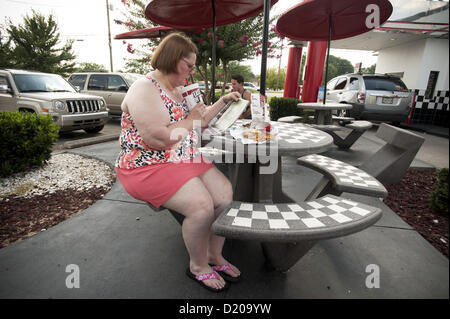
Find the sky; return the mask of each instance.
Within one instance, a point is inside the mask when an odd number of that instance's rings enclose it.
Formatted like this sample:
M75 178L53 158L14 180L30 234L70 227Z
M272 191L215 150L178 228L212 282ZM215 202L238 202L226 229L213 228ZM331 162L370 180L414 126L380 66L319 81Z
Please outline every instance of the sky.
M104 65L108 69L110 69L110 60L106 0L0 0L0 24L4 24L9 20L15 25L22 23L24 15L31 14L32 9L43 14L53 14L57 21L62 42L68 39L75 40L73 50L77 56L77 62L92 62ZM118 70L125 66L125 59L133 57L127 51L121 40L114 40L114 35L128 31L125 27L115 24L113 20L123 18L122 12L126 9L120 0L108 0L113 9L109 11L112 43L113 69ZM439 2L423 0L390 0L394 7L394 12L390 19L396 19L412 15L432 5L439 5ZM377 58L372 51L348 50L331 49L330 54L349 60L354 65L361 61L364 67L368 67L376 63ZM271 8L271 14L280 14L301 1L297 0L280 0ZM261 57L250 61L242 61L242 64L251 66L253 73L260 74ZM280 67L287 67L288 49L283 49ZM268 67L278 67L280 61L276 59L268 59ZM134 45L138 45L142 40L127 40Z

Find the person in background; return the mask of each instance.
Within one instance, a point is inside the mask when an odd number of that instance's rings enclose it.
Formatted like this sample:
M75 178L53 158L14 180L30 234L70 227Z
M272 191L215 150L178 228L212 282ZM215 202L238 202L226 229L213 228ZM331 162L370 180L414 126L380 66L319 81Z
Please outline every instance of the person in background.
M248 106L244 112L240 117L242 119L251 119L251 110L250 106L251 100L251 93L248 89L244 88L244 80L243 76L239 74L236 74L231 76L232 89L232 92L236 92L240 93L242 98L250 102Z
M182 226L182 234L190 259L186 274L207 289L216 292L224 291L228 286L224 279L233 283L240 279L240 271L223 257L222 250L225 238L211 234L211 225L223 210L231 203L233 194L230 182L212 163L201 157L197 148L197 144L200 138L196 127L205 127L228 102L239 99L240 95L235 92L222 96L216 103L208 107L201 103L197 104L190 111L182 95L181 89L189 76L193 74L198 51L194 43L182 33L172 33L164 38L154 52L151 63L154 70L145 77L134 82L128 91L121 105L122 111L120 146L120 152L115 164L117 176L126 191L135 198L149 203L158 208L162 206L185 216ZM169 272L178 268L175 264Z

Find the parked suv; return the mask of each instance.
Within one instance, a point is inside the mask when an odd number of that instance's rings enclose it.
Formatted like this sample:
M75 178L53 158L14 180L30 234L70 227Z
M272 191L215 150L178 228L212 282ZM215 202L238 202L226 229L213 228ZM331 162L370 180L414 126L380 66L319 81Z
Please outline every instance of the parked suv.
M397 124L406 120L409 114L412 100L412 94L400 78L384 74L349 74L335 77L327 83L327 102L332 102L352 104L353 108L349 110L344 110L339 113L340 116L348 116L357 119L362 119L380 121L388 121Z
M110 115L117 116L121 116L121 104L130 86L138 79L144 77L144 75L133 73L104 73L87 72L83 73L75 73L69 76L68 81L82 93L97 95L104 98L110 111Z
M105 102L103 98L98 96L84 95L77 92L65 79L58 75L53 74L30 71L6 69L0 69L0 111L4 112L13 111L21 111L32 112L38 114L50 114L56 124L60 126L60 131L69 131L83 129L89 133L95 133L101 131L108 118L108 110Z

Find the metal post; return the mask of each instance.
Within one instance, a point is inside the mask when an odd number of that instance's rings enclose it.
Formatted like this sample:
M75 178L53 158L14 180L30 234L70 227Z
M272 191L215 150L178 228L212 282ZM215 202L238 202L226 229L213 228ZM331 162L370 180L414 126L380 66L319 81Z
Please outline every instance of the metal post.
M215 0L211 0L212 5L213 17L213 29L212 50L212 78L211 99L211 103L214 104L215 100L215 83L216 85L215 76L216 56L216 17L215 4Z
M332 22L332 17L330 13L329 20L329 28L328 43L327 47L326 64L325 78L324 85L324 94L323 103L325 106L326 102L326 98L327 90L326 85L327 87L328 68L328 63L330 47L331 38Z
M263 35L262 58L261 64L260 85L260 94L264 96L265 96L266 84L266 72L267 66L268 36L269 22L270 4L270 0L265 0L264 3L264 20Z
M110 56L110 64L111 72L113 72L113 66L112 49L111 36L110 25L109 8L109 2L110 1L106 0L107 17L108 35L109 46Z

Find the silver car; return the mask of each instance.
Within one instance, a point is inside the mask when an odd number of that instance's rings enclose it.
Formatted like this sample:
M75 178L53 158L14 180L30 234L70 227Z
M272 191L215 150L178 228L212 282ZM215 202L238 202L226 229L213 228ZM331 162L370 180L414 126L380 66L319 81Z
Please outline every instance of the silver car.
M345 103L353 105L352 109L340 111L339 116L345 116L360 119L392 122L396 124L403 122L407 119L409 114L412 100L412 94L400 78L384 74L347 74L334 78L327 83L327 102Z
M39 115L46 114L50 115L56 125L60 126L60 132L65 131L70 131L82 129L89 133L96 133L102 130L108 119L109 114L103 97L77 93L72 86L59 75L25 70L4 69L0 69L0 112L8 112L17 111L34 113Z
M112 116L122 116L121 106L122 102L130 86L138 79L144 77L144 75L132 73L112 73L90 72L85 72L83 73L74 73L69 76L68 81L81 93L100 96L104 98Z

